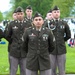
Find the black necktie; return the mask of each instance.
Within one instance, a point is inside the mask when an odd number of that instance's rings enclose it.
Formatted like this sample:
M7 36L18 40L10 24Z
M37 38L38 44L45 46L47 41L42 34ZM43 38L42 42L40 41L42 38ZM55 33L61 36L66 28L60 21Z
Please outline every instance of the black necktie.
M58 22L58 20L55 21Z

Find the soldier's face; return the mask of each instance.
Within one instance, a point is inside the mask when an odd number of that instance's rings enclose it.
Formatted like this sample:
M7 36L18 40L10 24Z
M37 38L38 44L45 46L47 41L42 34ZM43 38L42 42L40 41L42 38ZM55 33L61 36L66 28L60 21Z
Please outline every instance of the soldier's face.
M17 12L17 19L19 20L23 20L24 18L24 12Z
M54 17L53 16L52 13L47 13L47 19L50 20Z
M13 19L16 20L17 20L17 16L16 15L18 14L14 13L13 14Z
M42 17L35 17L33 21L33 24L37 27L41 27L43 25L44 21Z
M53 18L57 19L60 18L60 10L53 10L52 12Z
M26 14L28 17L32 16L32 12L34 12L30 9L26 9Z

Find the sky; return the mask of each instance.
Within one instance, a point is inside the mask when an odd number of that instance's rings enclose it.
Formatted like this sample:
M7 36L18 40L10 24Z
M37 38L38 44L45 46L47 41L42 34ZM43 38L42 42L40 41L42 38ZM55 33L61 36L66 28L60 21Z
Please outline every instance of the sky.
M0 11L3 12L8 11L10 8L10 0L0 0Z

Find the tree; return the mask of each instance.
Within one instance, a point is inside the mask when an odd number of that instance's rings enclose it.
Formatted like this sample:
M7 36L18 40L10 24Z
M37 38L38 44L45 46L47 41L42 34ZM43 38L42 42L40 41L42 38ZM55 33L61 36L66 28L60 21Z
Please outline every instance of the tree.
M3 19L3 15L1 11L0 14L0 23Z
M28 5L31 5L33 9L33 15L35 11L36 11L40 12L43 16L44 17L45 17L47 12L56 5L60 8L61 12L61 18L62 18L70 16L71 11L73 11L72 9L74 6L75 0L70 1L72 0L11 0L10 4L11 2L12 5L12 9L11 7L12 11L11 11L10 10L8 17L11 13L12 12L15 10L13 9L15 9L19 6L23 7L24 11ZM75 12L73 12L73 13L74 13Z
M21 0L23 1L19 0L14 0L10 2L13 4L14 4L13 7L14 8L16 9L16 7L21 6L22 6L25 11L25 8L29 5L31 5L33 9L34 13L36 11L40 12L45 18L45 16L48 10L50 10L52 5L53 0Z

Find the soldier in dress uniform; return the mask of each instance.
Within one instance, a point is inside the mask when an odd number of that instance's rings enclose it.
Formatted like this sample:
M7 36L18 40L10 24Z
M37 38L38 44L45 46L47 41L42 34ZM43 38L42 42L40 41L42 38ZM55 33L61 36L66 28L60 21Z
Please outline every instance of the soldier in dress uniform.
M26 71L26 75L38 75L38 69L40 73L40 75L51 75L50 70L51 70L50 67L50 62L49 53L50 53L54 50L55 46L54 44L55 40L53 39L53 35L51 31L47 28L43 26L44 22L43 17L42 19L41 13L40 15L37 11L34 16L33 21L34 26L33 26L29 28L24 32L23 39L24 43L23 44L23 48L27 53L26 68L27 68Z
M65 75L65 70L66 56L66 51L67 53L66 48L65 42L71 37L70 29L66 22L60 19L60 9L56 6L55 6L52 11L53 19L54 20L52 25L54 26L52 29L52 31L55 37L56 43L56 49L50 54L51 64L52 71L52 75L56 75L57 68L58 66L58 71L59 75ZM65 33L65 38L64 36Z
M51 9L47 12L46 19L47 20L52 20L53 18L52 13L52 9Z
M28 24L26 25L31 26L32 26L33 17L32 16L33 11L31 6L30 5L26 7L25 14L26 12L25 20L26 20Z
M24 19L24 12L23 8L19 6L19 7L16 8L16 12L17 20L15 20L9 23L9 25L5 33L6 34L5 37L7 38L8 42L11 42L9 54L10 62L10 75L16 75L18 67L19 64L20 70L20 75L26 75L26 52L22 50L22 42L23 44L22 40L22 36L24 32L24 30L28 27L26 21Z
M13 18L13 20L17 20L16 12L16 8L13 12L12 16Z
M5 28L4 34L6 35L6 33L8 29L8 27L10 24L11 23L16 20L17 20L16 12L17 14L16 10L17 9L14 10L12 15L13 19L12 21L8 22ZM8 44L8 52L10 51L11 40ZM9 39L5 37L6 41L7 40ZM10 53L8 53L8 54L9 54Z
M50 30L50 25L53 19L52 12L52 10L49 10L46 16L45 22L45 26L49 28Z

